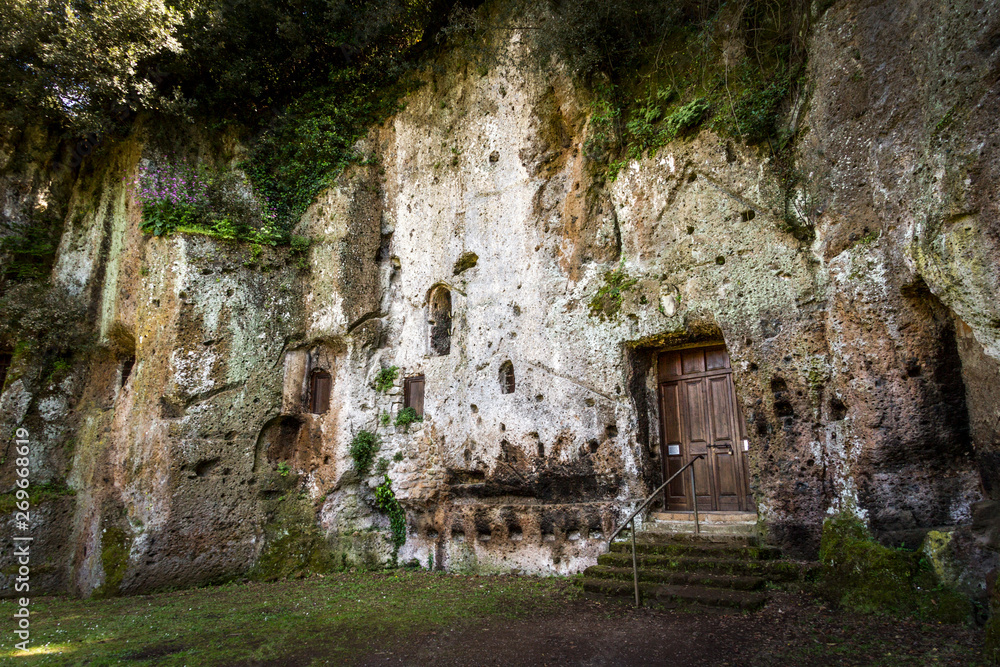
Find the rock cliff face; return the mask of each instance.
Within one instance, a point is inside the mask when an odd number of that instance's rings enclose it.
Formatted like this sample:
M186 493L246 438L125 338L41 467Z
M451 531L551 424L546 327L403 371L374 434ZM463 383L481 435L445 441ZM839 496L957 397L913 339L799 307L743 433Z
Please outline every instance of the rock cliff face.
M52 279L57 291L84 309L95 343L55 365L38 345L17 346L1 400L4 437L20 426L32 433L32 484L53 484L37 501L32 529L46 561L33 582L44 590L96 594L130 593L244 576L272 577L391 558L388 519L374 507L373 490L387 476L406 513L407 537L397 558L452 570L574 572L593 562L625 511L660 482L662 455L655 355L694 343L725 343L747 432L750 493L769 539L804 556L815 552L823 517L840 509L858 513L884 541L917 546L928 529L951 531L967 588L975 590L995 563L1000 489L1000 211L997 197L1000 10L989 2L848 2L827 9L810 36L808 84L788 117L798 129L793 164L777 164L771 153L706 131L628 164L612 184L595 181L583 149L588 134L589 102L558 66L530 66L528 37L514 33L504 63L483 74L447 54L399 113L362 143L371 163L349 169L314 203L295 230L313 241L304 256L281 249L255 249L193 234L154 239L138 231L140 210L124 183L148 154L141 127L129 140L102 147L73 174L39 170L45 138L10 135L2 153L4 214L14 221L47 206L65 221ZM362 429L380 434L382 466L360 479L348 450ZM393 427L410 380L422 377L424 421ZM317 372L329 373L329 409L312 406ZM395 368L397 377L388 392L372 387L379 372ZM14 487L11 453L0 470L3 491ZM0 583L12 590L11 560L3 555Z

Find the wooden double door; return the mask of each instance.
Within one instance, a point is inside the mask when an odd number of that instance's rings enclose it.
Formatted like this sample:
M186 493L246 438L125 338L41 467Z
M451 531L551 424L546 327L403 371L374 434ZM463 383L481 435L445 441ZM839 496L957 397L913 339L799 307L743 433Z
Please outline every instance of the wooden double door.
M724 345L663 352L658 356L657 367L659 394L663 472L665 479L679 470L699 453L706 457L693 464L699 511L752 511L754 506L749 496L749 478L745 452L748 445L745 423L735 397L730 361ZM686 470L680 477L669 485L665 492L666 509L672 511L692 510L691 474Z

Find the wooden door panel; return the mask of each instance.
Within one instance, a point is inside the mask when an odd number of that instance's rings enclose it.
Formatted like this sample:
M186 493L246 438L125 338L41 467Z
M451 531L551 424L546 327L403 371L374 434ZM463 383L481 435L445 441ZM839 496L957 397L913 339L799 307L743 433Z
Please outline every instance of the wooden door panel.
M684 422L687 428L685 463L698 454L708 454L711 435L707 389L707 384L705 378L685 381L683 385L685 391L683 409ZM698 459L693 465L695 484L700 506L705 507L711 503L712 489L710 462L706 459ZM690 475L685 482L690 483Z
M680 368L680 354L677 352L670 352L659 355L658 364L658 375L660 383L666 381L670 378L675 378L681 375Z
M681 371L683 375L705 372L705 359L703 349L683 351L682 356Z
M713 443L735 445L735 440L731 415L732 405L730 399L730 379L728 375L707 378L709 398L711 409L711 426Z
M721 370L729 368L729 359L726 350L722 347L705 349L706 363L706 369L710 371L713 370Z
M665 479L677 472L685 463L681 406L677 382L661 384L660 390L663 443L661 453L666 464ZM687 499L683 479L678 478L669 485L666 491L667 509L687 509Z
M718 510L739 509L741 493L738 466L737 438L734 430L731 379L728 374L708 378L713 438L712 458L713 480L715 484L715 493ZM718 447L727 444L728 448Z
M707 452L710 434L706 408L705 383L703 379L683 382L685 423L687 427L686 440L689 447L688 456Z

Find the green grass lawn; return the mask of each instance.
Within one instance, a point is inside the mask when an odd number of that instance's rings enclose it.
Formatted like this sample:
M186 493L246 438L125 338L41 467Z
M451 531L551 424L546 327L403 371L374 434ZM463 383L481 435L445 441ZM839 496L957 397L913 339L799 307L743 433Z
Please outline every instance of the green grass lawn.
M760 611L719 613L683 609L665 610L653 604L636 610L627 598L585 597L573 578L513 576L466 576L415 570L339 573L305 580L233 584L149 595L108 599L38 598L32 600L30 651L15 650L14 600L0 600L0 663L16 665L82 665L297 666L332 664L488 665L669 664L678 667L792 667L942 665L961 667L985 664L981 654L982 630L963 624L948 625L905 617L855 613L808 594L771 591L771 601Z
M26 654L15 649L12 632L0 633L0 659L18 665L128 664L133 665L229 665L323 652L333 663L349 659L353 653L445 625L458 626L486 618L512 618L553 609L576 592L564 579L505 576L475 577L402 570L389 573L336 574L300 581L236 584L143 596L101 600L38 598L31 601L31 650ZM0 617L11 619L14 612L13 599L0 601Z

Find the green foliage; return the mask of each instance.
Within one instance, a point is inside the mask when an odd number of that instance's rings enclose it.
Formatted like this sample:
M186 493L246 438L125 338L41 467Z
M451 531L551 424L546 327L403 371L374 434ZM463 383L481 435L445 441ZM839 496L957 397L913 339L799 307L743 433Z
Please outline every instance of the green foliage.
M591 317L598 317L602 320L614 318L620 310L625 293L631 290L637 284L638 279L630 277L625 270L623 260L616 269L604 273L604 283L589 302L589 313Z
M373 83L349 68L330 75L334 83L305 93L298 99L260 135L243 167L258 190L274 203L280 220L287 226L299 217L313 201L317 193L330 184L333 178L348 165L361 159L354 147L370 128L401 108L398 102L406 88L400 83L383 79Z
M390 367L381 369L376 375L373 382L373 388L380 393L386 393L392 389L397 378L399 369L396 365Z
M192 165L183 160L162 160L141 165L132 189L143 208L142 231L158 236L168 235L176 231L205 234L225 239L249 241L254 244L275 245L281 236L276 226L276 212L262 199L240 171L225 167L213 170L202 164Z
M380 416L379 423L383 426L388 426L391 422L391 415L387 412L383 412Z
M284 461L278 462L277 469L278 473L283 477L287 477L290 473L291 469L289 464Z
M397 427L402 427L407 430L408 430L410 424L423 421L423 415L418 415L414 408L410 407L406 407L399 411L393 425Z
M140 227L142 231L157 236L169 235L181 226L195 226L198 222L197 209L193 205L177 204L167 201L160 201L143 204L143 219Z
M361 430L353 438L350 445L350 454L354 462L355 469L360 477L365 477L370 470L376 453L382 443L378 435L368 430Z
M958 593L940 585L925 559L917 552L886 547L875 541L866 527L854 515L843 513L824 521L819 558L823 565L823 589L828 597L847 608L865 613L880 612L921 616L952 623L964 621L970 613L969 601Z
M732 134L741 138L748 143L759 143L779 134L780 106L793 90L794 82L788 67L781 63L766 77L761 77L761 72L752 66L749 61L744 60L740 68L740 83L743 88L732 104L728 116L724 111L718 115L722 125Z
M664 120L665 132L665 137L673 138L697 126L711 106L706 98L698 98L678 108Z
M395 561L399 548L406 542L406 520L405 511L397 499L391 486L391 480L386 473L383 481L375 490L375 503L377 508L389 517L393 544L393 560Z
M611 4L593 0L553 4L556 20L544 22L540 29L538 56L543 63L555 53L594 94L584 153L596 163L590 167L613 181L628 159L637 158L710 121L713 129L752 144L779 139L769 144L775 152L782 149L790 137L781 127L782 109L797 87L804 63L804 41L812 22L824 9L794 0L749 0L740 3L702 2L695 12L690 4L634 0ZM739 62L732 62L733 51L745 54Z
M539 28L539 58L544 63L554 54L569 65L572 71L585 81L592 82L604 77L616 82L644 65L647 45L658 42L678 25L686 22L682 4L652 0L620 0L616 2L606 2L602 0L576 0L551 4L557 17L553 20L543 21Z
M383 475L387 473L390 463L388 459L380 456L375 466L375 470L376 474Z
M79 135L109 130L126 107L160 109L184 114L184 101L157 90L149 67L150 59L169 56L179 50L176 33L184 18L184 11L176 4L150 0L105 0L101 2L52 3L47 0L18 0L0 4L0 65L0 119L11 125L39 122L60 124Z
M399 462L403 461L404 457L402 452L401 451L397 451L393 456L393 461L395 462Z
M7 222L2 225L6 233L0 240L0 253L6 256L4 264L3 278L16 282L23 282L42 279L48 276L54 261L62 226L59 221L51 217L41 217L29 221L26 225L19 227Z
M590 117L587 138L584 144L584 153L591 159L598 162L605 162L619 145L619 126L622 110L620 106L614 99L614 87L604 82L600 82L595 88L595 96L590 105Z
M308 237L296 235L292 235L290 238L290 247L293 252L300 253L305 253L311 245L311 241Z

